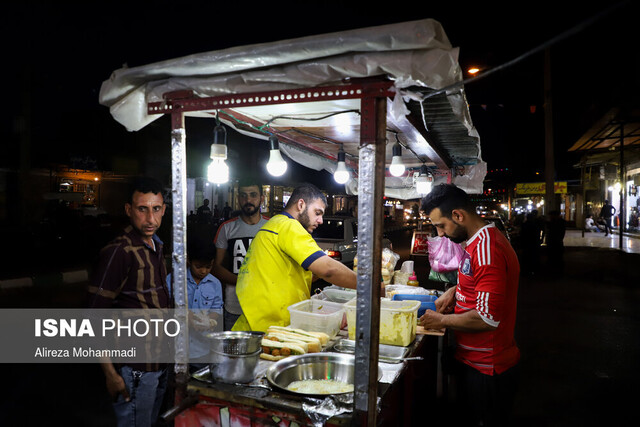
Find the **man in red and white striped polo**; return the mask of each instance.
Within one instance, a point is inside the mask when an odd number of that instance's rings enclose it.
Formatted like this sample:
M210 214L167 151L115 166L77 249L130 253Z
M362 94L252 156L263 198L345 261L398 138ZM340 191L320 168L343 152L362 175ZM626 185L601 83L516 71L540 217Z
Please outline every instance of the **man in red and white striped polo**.
M447 237L454 242L464 244L465 255L459 265L457 286L451 288L436 301L436 311L428 310L420 319L420 324L426 328L447 328L454 331L456 344L455 359L459 362L456 371L459 386L460 406L456 412L457 418L465 415L465 419L459 419L460 425L502 426L507 424L517 386L517 366L520 356L514 337L517 303L517 295L520 269L517 255L504 235L495 226L484 221L476 212L475 207L466 192L451 184L442 184L435 187L422 201L422 208L438 231L438 235Z

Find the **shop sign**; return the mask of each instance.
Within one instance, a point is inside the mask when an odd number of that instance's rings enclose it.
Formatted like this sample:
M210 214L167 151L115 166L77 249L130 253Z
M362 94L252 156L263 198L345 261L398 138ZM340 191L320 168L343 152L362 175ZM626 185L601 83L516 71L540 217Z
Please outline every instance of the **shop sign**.
M546 183L542 182L538 182L534 183L516 183L516 192L518 195L531 194L540 194L544 195L546 192ZM562 182L554 182L554 193L559 194L567 194L567 181Z
M410 255L428 255L428 239L431 235L431 232L421 231L414 231L412 239Z

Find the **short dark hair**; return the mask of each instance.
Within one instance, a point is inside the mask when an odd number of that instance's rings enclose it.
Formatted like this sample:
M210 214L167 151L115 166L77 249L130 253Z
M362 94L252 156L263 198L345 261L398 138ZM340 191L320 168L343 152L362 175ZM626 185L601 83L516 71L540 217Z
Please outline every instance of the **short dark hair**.
M207 239L195 237L188 242L187 247L187 258L191 261L197 261L210 262L215 259L216 251L215 247L213 243Z
M421 208L428 216L437 207L440 211L442 216L451 219L453 209L461 209L474 214L476 213L474 204L472 203L468 194L463 190L452 184L440 184L433 187L432 191L423 198L421 202Z
M143 176L135 177L130 184L129 189L129 203L133 202L133 194L137 191L144 194L148 193L159 194L162 196L163 186L159 181L154 178Z
M304 200L306 204L311 204L315 199L320 199L326 206L327 204L326 195L314 185L309 183L305 183L295 188L292 194L285 207L287 209L294 206L300 199Z
M250 177L244 177L239 180L238 185L238 189L242 187L258 186L260 196L264 195L263 194L263 188L259 181L257 179Z

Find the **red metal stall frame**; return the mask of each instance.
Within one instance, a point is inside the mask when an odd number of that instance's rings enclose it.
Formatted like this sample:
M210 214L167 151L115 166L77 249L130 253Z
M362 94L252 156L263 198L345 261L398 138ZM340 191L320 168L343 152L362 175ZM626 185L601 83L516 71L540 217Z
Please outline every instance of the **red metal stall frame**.
M358 272L358 307L368 307L357 312L354 409L356 422L360 425L376 425L376 396L379 335L370 333L379 329L379 315L372 316L380 310L380 288L371 284L381 282L379 265L381 260L382 220L382 201L384 186L387 99L395 95L390 80L351 82L341 85L224 95L212 97L198 97L190 90L169 92L163 95L163 101L148 103L147 114L171 114L172 171L174 243L172 257L177 321L186 326L186 169L183 164L186 160L186 138L184 114L188 112L222 110L226 108L260 106L349 99L361 99L359 183L359 235L364 244L359 246L358 253L360 261ZM188 351L188 333L185 326L178 338L176 346L176 362L177 400L182 400L186 395Z

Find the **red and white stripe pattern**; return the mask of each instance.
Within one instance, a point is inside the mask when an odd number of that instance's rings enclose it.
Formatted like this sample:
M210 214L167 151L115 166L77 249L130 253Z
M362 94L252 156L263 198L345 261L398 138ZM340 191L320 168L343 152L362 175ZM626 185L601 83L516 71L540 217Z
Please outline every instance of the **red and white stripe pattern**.
M490 236L488 227L484 227L479 233L478 236L479 240L476 251L477 255L477 260L478 266L490 265L491 263Z
M483 320L489 324L496 327L498 326L499 322L495 321L493 316L490 312L489 305L490 292L478 292L476 300L476 310L480 316L482 316Z

